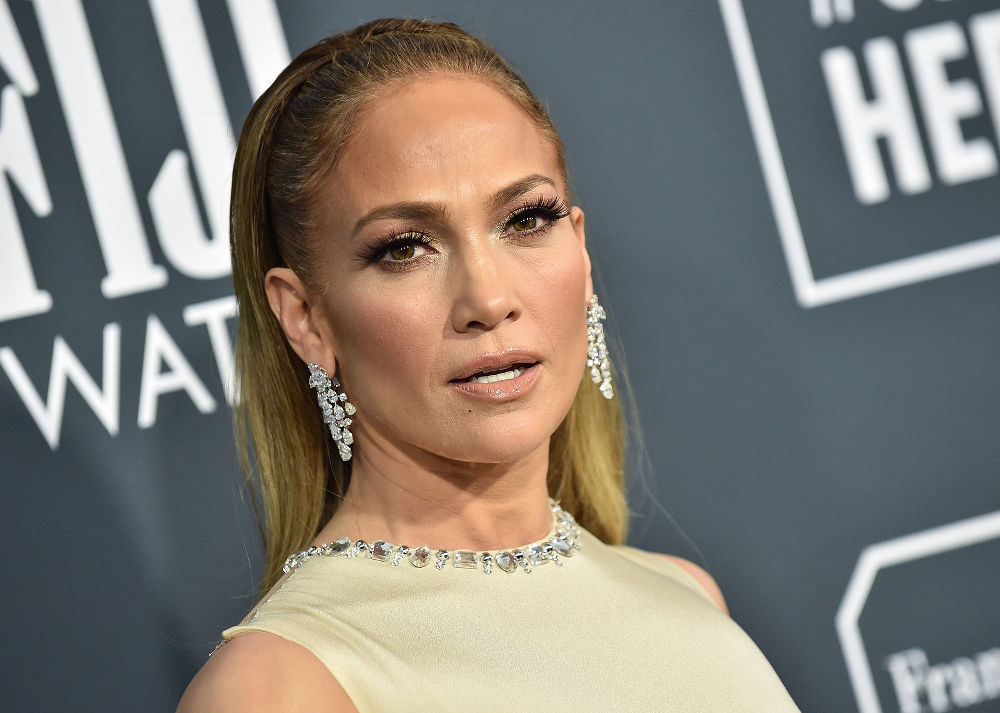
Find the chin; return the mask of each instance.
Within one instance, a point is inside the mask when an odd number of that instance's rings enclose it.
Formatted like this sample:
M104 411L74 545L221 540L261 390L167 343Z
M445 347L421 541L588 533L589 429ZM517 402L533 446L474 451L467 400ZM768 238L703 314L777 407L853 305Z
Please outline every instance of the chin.
M470 429L461 429L456 432L457 439L441 445L440 449L428 449L446 458L461 462L490 464L515 463L536 453L539 448L547 446L549 437L558 425L558 422L548 429L548 424L515 424L505 423L498 427L494 424L488 423L483 427Z

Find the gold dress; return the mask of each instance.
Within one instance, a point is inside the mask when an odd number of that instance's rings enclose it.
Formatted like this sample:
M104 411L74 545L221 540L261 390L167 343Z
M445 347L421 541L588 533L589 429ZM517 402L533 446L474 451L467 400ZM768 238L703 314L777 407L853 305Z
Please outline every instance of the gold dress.
M597 713L650 711L655 713L796 712L797 708L762 653L732 619L720 612L690 575L663 556L624 546L608 546L580 527L580 549L557 566L552 562L508 573L494 566L491 574L447 565L415 568L405 558L397 565L365 557L311 557L286 576L241 624L223 632L225 640L247 631L269 632L303 646L323 662L362 713L397 711L483 713L512 711Z

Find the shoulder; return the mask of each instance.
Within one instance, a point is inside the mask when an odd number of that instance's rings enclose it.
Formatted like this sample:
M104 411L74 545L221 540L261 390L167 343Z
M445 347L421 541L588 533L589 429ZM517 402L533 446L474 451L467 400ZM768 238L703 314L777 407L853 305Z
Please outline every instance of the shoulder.
M728 608L719 587L711 575L695 563L680 557L656 553L660 557L667 559L691 576L706 593L719 610L728 615Z
M704 569L684 558L645 550L626 545L616 545L612 549L627 559L646 568L668 577L702 596L722 612L728 615L728 608L716 582Z
M304 647L273 634L262 632L248 632L236 636L219 648L193 680L180 701L177 713L261 713L279 710L292 710L302 713L357 713L356 708L346 693L326 667Z

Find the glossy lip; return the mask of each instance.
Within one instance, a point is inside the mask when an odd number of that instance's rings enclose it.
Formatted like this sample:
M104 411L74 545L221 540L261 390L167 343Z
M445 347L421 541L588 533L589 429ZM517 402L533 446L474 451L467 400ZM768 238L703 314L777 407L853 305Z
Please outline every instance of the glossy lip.
M510 347L497 352L484 354L466 364L451 378L452 382L463 380L481 372L498 372L505 371L517 364L535 364L541 362L541 357L532 351L518 347Z
M500 402L510 401L530 391L536 383L539 377L541 369L541 363L536 363L524 369L520 375L512 379L487 384L465 381L452 381L449 385L458 390L474 396Z
M461 368L449 383L450 386L465 393L495 401L508 401L528 392L538 380L541 370L541 359L539 355L529 350L517 347L511 347L498 352L484 354ZM479 372L502 372L510 369L518 364L528 364L532 365L523 369L521 374L512 379L487 384L464 381Z

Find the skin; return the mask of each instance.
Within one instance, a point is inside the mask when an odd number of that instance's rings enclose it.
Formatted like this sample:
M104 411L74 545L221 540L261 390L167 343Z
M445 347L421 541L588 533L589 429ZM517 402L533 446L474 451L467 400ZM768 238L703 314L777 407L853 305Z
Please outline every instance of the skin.
M545 535L551 522L546 500L548 438L568 411L585 366L585 304L593 293L581 209L573 207L568 217L525 231L505 222L512 212L540 201L566 202L567 196L554 148L528 117L506 97L482 81L439 76L408 82L387 98L373 102L317 205L315 248L321 284L308 286L288 269L272 269L266 285L270 301L294 349L305 360L336 372L359 412L352 427L356 440L351 489L319 541L342 536L429 544L444 549L512 547ZM449 383L472 359L512 347L532 350L541 361L537 383L526 395L497 404L459 391ZM431 244L412 248L412 259L371 262L364 257L381 239L409 231L423 235ZM429 214L421 217L382 217L356 229L360 218L399 203L422 205ZM497 203L498 193L527 178L535 185Z
M271 306L295 352L335 373L358 410L352 427L355 437L352 484L337 512L316 538L315 545L341 537L485 550L511 548L544 537L551 523L546 484L549 438L568 411L584 370L586 345L585 306L593 293L582 210L567 206L567 217L549 220L516 212L540 202L567 203L567 190L553 145L517 105L490 85L470 78L432 76L411 79L371 102L359 121L360 128L316 204L313 246L318 276L308 285L287 267L270 270L265 285ZM269 634L247 632L220 649L193 682L181 703L180 712L238 710L355 711L348 696L318 660L299 646ZM531 351L539 361L534 387L508 400L487 400L456 389L452 381L471 360L512 347ZM428 244L401 245L372 261L369 253L385 238L405 233L418 233ZM714 581L693 564L673 557L725 608ZM403 218L397 204L407 204L411 211Z

